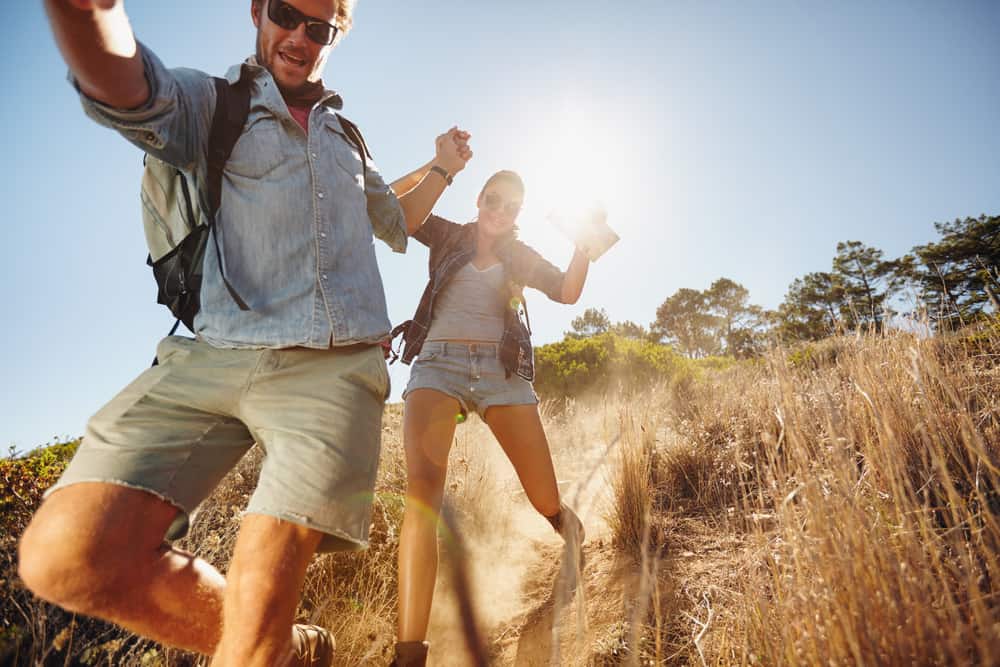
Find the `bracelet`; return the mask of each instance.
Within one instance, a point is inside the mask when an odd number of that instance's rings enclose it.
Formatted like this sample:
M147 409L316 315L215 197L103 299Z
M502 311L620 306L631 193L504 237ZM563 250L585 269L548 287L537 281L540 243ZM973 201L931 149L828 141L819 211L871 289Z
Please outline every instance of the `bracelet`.
M448 185L450 185L453 183L453 179L451 175L443 168L437 165L435 165L430 168L430 172L434 172L437 173L443 177Z

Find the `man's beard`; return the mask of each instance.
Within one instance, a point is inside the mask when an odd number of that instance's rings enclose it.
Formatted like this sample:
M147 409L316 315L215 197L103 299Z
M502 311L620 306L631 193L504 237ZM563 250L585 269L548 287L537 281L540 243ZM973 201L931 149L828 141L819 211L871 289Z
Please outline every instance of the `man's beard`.
M274 67L274 58L279 57L276 50L272 59L265 60L262 45L261 29L258 29L257 33L255 57L258 65L266 69L271 75L283 96L298 96L307 94L318 86L322 86L321 81L313 82L307 79L300 85L293 88L287 86L280 82L275 74Z

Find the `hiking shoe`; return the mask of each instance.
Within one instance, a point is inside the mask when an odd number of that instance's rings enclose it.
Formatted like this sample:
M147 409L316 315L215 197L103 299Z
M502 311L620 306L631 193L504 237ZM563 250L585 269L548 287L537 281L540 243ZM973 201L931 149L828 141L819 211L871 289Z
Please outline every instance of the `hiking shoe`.
M335 648L335 642L329 631L319 626L302 624L294 624L293 629L293 651L291 660L288 664L292 667L331 667Z
M571 552L575 552L582 565L583 553L582 546L585 539L585 531L582 522L573 510L565 504L560 504L560 510L558 514L544 517L550 522L554 529L564 540Z
M425 667L426 663L429 645L426 641L410 641L396 643L394 659L389 667Z
M560 504L560 513L550 517L546 517L556 531L564 540L564 547L561 561L560 574L560 579L565 582L567 592L575 591L585 560L583 548L583 543L585 539L585 532L582 522L573 510L564 504Z

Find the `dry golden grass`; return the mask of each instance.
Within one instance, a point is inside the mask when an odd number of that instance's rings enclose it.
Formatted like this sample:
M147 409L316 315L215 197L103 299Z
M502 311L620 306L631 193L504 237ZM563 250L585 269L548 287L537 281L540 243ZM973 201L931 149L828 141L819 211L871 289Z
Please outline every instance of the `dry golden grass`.
M542 406L563 496L578 509L588 529L587 566L574 596L559 588L560 541L529 505L493 437L477 419L458 428L450 462L448 500L463 549L457 562L443 557L430 632L432 665L472 665L459 605L462 580L484 649L495 664L538 665L757 665L955 665L1000 663L1000 622L995 593L1000 555L998 476L1000 472L1000 337L988 332L973 339L919 339L905 334L831 339L804 351L775 350L767 358L684 378L650 391ZM387 665L394 639L396 560L404 481L400 407L388 407L370 550L319 557L309 569L299 617L329 627L337 637L340 665ZM201 510L185 545L224 569L260 462L255 453L239 465ZM102 635L76 637L74 652L91 649L97 665L204 665L204 660L106 630ZM62 660L74 626L44 627L47 607L34 607L48 654Z
M997 339L936 340L897 334L884 337L842 338L825 342L812 361L792 366L785 351L776 351L764 363L738 366L663 399L666 428L654 448L637 437L626 438L611 521L617 542L646 563L655 562L688 594L672 622L662 623L648 613L630 618L643 637L629 658L681 664L910 665L996 664L1000 659L1000 627L995 588L1000 542L997 489L1000 436ZM659 502L662 512L645 521L642 513ZM646 534L645 548L635 537Z

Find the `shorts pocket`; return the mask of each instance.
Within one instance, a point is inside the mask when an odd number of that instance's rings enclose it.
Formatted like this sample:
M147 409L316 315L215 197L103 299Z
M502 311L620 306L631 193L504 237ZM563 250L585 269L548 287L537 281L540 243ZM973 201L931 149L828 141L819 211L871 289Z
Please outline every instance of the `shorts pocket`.
M189 338L181 336L167 336L158 343L155 356L158 364L162 365L170 359L180 354L184 356L190 354L190 344L196 342Z
M387 401L391 393L391 377L388 371L388 368L384 358L382 358L380 351L380 357L378 361L380 368L381 377L383 378L383 385L384 389L383 396L383 402Z
M430 361L440 356L441 352L439 351L441 350L434 349L430 350L421 350L416 360L417 363Z

